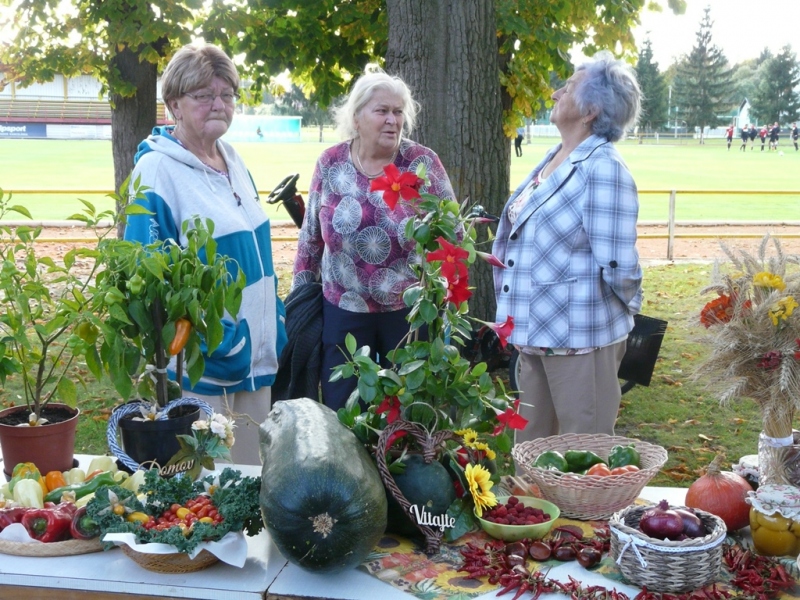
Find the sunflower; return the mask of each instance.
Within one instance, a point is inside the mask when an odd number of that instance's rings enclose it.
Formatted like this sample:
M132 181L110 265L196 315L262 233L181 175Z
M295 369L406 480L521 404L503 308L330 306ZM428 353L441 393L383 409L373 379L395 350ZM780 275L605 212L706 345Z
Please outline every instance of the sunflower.
M497 500L494 494L491 490L493 483L490 478L491 474L487 469L480 465L467 464L465 471L465 477L475 505L475 512L478 517L482 516L484 508L491 508L497 504Z

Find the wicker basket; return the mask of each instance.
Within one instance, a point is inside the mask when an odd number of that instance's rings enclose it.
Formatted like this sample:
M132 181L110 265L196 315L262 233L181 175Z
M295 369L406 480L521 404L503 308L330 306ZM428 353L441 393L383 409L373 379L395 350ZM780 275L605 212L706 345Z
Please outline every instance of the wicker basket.
M657 540L646 535L637 528L643 513L650 507L642 506L632 506L613 515L609 523L611 534L611 556L617 563L623 575L632 583L653 592L679 593L693 591L717 581L721 569L723 545L726 535L726 527L722 519L708 512L694 510L710 533L704 537L677 541Z
M193 559L189 558L188 554L182 553L161 554L143 553L134 550L122 543L121 548L123 553L143 568L154 572L175 574L192 572L204 569L220 561L215 555L204 549Z
M564 434L519 443L512 450L512 457L538 487L543 498L555 504L560 508L562 516L580 520L607 520L616 512L632 504L646 485L667 461L667 451L662 447L631 438L598 434ZM563 453L568 450L589 450L606 459L613 446L633 444L640 455L640 471L608 476L586 476L543 469L531 465L542 452L553 450Z
M53 557L77 555L97 552L102 550L103 546L99 538L95 538L87 540L81 540L73 539L59 542L41 543L35 543L13 542L5 540L0 540L0 553L22 556L33 557Z

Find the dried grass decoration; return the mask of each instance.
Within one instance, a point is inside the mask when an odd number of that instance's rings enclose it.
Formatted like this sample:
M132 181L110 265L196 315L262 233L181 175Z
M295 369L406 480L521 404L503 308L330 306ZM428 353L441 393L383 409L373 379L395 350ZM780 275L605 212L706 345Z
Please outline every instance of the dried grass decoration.
M779 240L768 235L763 238L756 257L742 249L733 249L721 242L721 248L731 263L724 269L716 262L712 274L712 284L702 292L717 292L717 297L705 305L700 314L700 322L707 328L711 354L700 366L695 375L718 393L721 402L725 405L744 398L752 398L760 408L763 430L759 442L759 476L762 483L800 484L800 451L793 445L792 426L794 415L800 406L800 311L797 306L800 295L800 256L783 254Z

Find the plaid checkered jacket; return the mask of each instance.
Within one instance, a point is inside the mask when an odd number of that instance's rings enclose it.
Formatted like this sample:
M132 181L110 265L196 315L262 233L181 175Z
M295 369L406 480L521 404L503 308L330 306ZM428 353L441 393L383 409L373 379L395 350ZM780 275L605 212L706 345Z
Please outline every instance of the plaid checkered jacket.
M508 219L508 207L561 146L554 147L510 197L499 223L493 252L508 268L494 268L498 323L512 314L515 326L509 341L517 345L557 348L583 348L604 346L625 336L633 328L633 315L640 311L642 273L636 248L638 207L638 193L632 177L617 150L604 138L591 136L577 147L563 163L538 187L520 210L514 226Z

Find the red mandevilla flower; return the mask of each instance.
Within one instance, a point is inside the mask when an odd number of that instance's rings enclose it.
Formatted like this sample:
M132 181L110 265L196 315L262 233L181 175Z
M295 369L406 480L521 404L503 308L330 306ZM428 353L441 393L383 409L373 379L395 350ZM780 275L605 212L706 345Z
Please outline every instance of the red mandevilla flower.
M428 262L441 261L441 274L450 283L466 276L468 271L467 266L464 260L468 259L469 255L468 251L456 246L440 236L436 239L441 249L427 253L426 260Z
M514 320L513 316L509 315L504 323L499 323L489 326L498 336L501 348L505 348L507 345L509 337L513 331L514 327Z
M476 251L476 255L483 260L492 266L505 269L506 265L503 263L495 256L486 252Z
M449 281L447 291L446 300L458 306L469 299L473 293L468 288L467 278L465 276L454 281Z
M518 412L520 400L516 399L513 404L514 404L513 408L506 408L505 412L497 414L497 418L500 423L494 430L492 435L499 435L507 427L514 430L522 430L528 425L528 420L521 416Z
M401 413L401 406L399 400L396 396L385 396L383 400L376 410L376 414L380 415L387 412L387 423L392 423L400 417Z
M406 172L400 173L399 169L393 164L389 164L384 169L385 175L372 180L370 186L370 191L382 191L384 201L391 210L394 210L400 198L407 200L421 197L418 190L421 186L420 179L414 172Z

